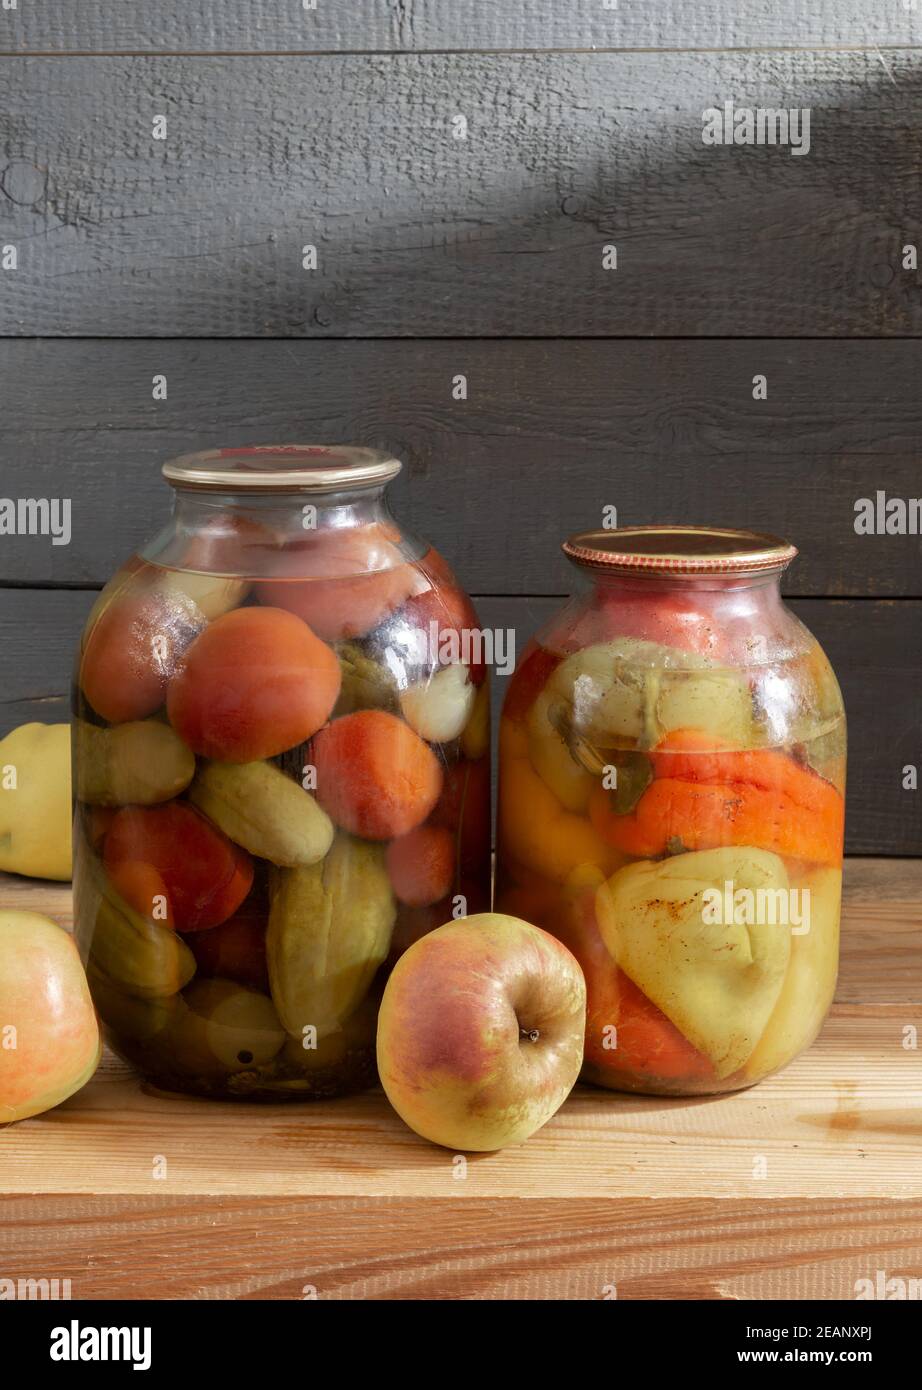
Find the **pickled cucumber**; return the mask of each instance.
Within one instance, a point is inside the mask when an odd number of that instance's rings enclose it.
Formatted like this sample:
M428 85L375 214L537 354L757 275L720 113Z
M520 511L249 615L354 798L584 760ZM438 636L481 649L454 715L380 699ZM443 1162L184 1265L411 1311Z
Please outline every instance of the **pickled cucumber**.
M170 996L182 989L196 972L195 960L187 945L173 930L140 916L107 885L96 892L95 924L89 946L89 963L116 986L129 994L148 999Z
M136 1042L149 1042L173 1024L186 1006L181 993L158 997L143 998L128 993L90 961L87 976L94 1004L102 1021L111 1028L118 1037L127 1037Z
M285 1041L285 1033L271 1001L267 996L225 979L196 980L184 994L186 1008L171 1031L169 1041L175 1065L188 1074L225 1074L266 1065L279 1053Z
M334 717L366 708L376 708L392 711L396 708L398 691L395 677L385 666L366 654L358 644L351 642L341 642L336 648L341 670L341 688L337 704L334 710Z
M310 793L270 763L257 761L246 763L209 762L201 767L189 791L189 799L230 838L253 854L278 866L291 867L312 865L324 857L333 843L333 824Z
M340 834L323 863L304 868L278 869L270 873L270 911L267 935L267 951L272 998L286 1031L299 1038L307 1025L316 1028L319 1040L338 1030L361 1003L376 972L387 956L396 915L396 905L388 878L383 847Z
M195 774L195 757L169 725L153 718L109 727L96 726L80 719L75 721L77 798L89 804L101 806L152 805L171 799L185 790Z

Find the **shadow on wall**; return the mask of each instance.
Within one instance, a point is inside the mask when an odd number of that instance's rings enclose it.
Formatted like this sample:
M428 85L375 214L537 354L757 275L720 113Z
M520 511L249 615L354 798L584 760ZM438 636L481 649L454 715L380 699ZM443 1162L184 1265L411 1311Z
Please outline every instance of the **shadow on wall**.
M447 554L472 592L492 597L489 621L514 623L522 642L570 579L556 547L565 532L598 523L601 505L616 504L622 523L654 519L747 523L791 535L803 548L794 593L902 597L919 594L918 542L855 545L850 505L857 492L916 489L919 427L914 343L703 342L709 335L918 334L918 273L901 270L901 247L920 233L914 207L922 127L915 52L624 54L465 57L29 60L0 120L13 176L3 181L0 237L22 252L0 312L6 334L129 335L133 343L5 343L7 491L22 495L74 494L74 538L69 548L4 550L4 584L0 628L11 640L4 715L53 718L90 593L165 516L170 498L157 473L164 456L210 444L346 438L391 447L408 460L401 513ZM910 609L816 604L806 619L849 665L866 753L859 780L881 812L878 843L910 845L902 799L887 780L892 734L911 751L917 646L906 638ZM810 151L703 144L705 110L810 109ZM548 342L393 342L425 334L560 337ZM168 140L151 139L151 111L168 113ZM768 373L769 399L753 402L752 376ZM169 378L169 402L152 401L151 378ZM652 335L690 335L692 342L631 342ZM452 396L456 375L467 376L468 400ZM23 174L22 162L48 171L38 184ZM302 269L304 246L316 248L316 270ZM626 341L573 342L597 334Z
M16 174L2 206L4 241L20 243L21 264L2 306L3 332L157 336L645 335L919 333L919 280L899 270L899 248L919 233L916 190L922 143L917 50L826 52L625 53L463 56L34 59L20 69L2 122L7 159L48 171L38 183ZM705 145L707 111L730 103L738 120L767 108L796 113L801 148L809 110L809 149ZM165 139L153 138L157 113L166 117Z

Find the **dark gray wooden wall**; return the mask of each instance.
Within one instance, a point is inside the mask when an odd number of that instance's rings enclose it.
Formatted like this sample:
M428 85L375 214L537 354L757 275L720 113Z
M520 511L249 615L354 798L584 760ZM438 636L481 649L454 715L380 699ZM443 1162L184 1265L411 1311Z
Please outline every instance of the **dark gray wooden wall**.
M67 548L36 538L0 538L0 731L26 718L62 718L73 646L94 593L118 563L167 518L170 497L157 471L167 455L212 444L344 438L396 449L409 465L395 492L401 517L445 550L493 623L514 624L523 640L569 587L558 541L615 504L622 524L657 519L749 524L789 535L803 552L786 585L793 606L825 644L841 676L851 720L849 847L854 852L922 854L922 794L902 790L902 766L921 762L922 539L855 536L854 501L871 495L920 496L922 276L902 267L904 244L922 245L922 3L617 0L545 0L318 0L313 11L297 0L24 0L0 12L0 246L16 246L18 268L0 273L0 496L71 496L75 531ZM811 152L702 146L702 109L729 100L748 106L811 107ZM152 378L167 376L168 400L152 400ZM754 375L768 377L768 400L752 399ZM301 268L303 246L317 246L318 269ZM602 269L603 247L617 246L618 270ZM468 400L452 399L457 374L468 378ZM151 138L157 115L167 116L167 141Z
M278 337L769 335L915 334L922 328L922 274L901 269L902 245L921 242L922 75L918 49L850 51L251 56L37 57L0 60L4 150L2 236L20 248L20 266L3 282L0 331L7 335ZM748 106L811 106L811 150L800 158L784 148L705 147L701 112L730 98ZM302 269L303 246L317 247L317 270ZM617 247L618 270L603 268L604 247ZM167 117L167 140L152 138L156 116Z

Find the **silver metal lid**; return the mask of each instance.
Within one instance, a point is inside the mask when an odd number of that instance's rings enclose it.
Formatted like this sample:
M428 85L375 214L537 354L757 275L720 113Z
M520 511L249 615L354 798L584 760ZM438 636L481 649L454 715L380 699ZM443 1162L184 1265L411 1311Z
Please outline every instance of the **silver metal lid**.
M261 492L314 492L349 489L387 482L399 474L403 463L385 451L348 445L315 445L300 444L219 449L183 455L168 461L162 467L163 476L175 487L207 490Z

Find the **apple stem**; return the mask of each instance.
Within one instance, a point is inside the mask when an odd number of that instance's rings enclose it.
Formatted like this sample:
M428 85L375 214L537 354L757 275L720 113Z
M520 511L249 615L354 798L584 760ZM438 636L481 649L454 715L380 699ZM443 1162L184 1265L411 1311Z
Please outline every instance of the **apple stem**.
M532 1042L538 1042L541 1033L536 1029L524 1029L520 1028L520 1038L527 1038Z

